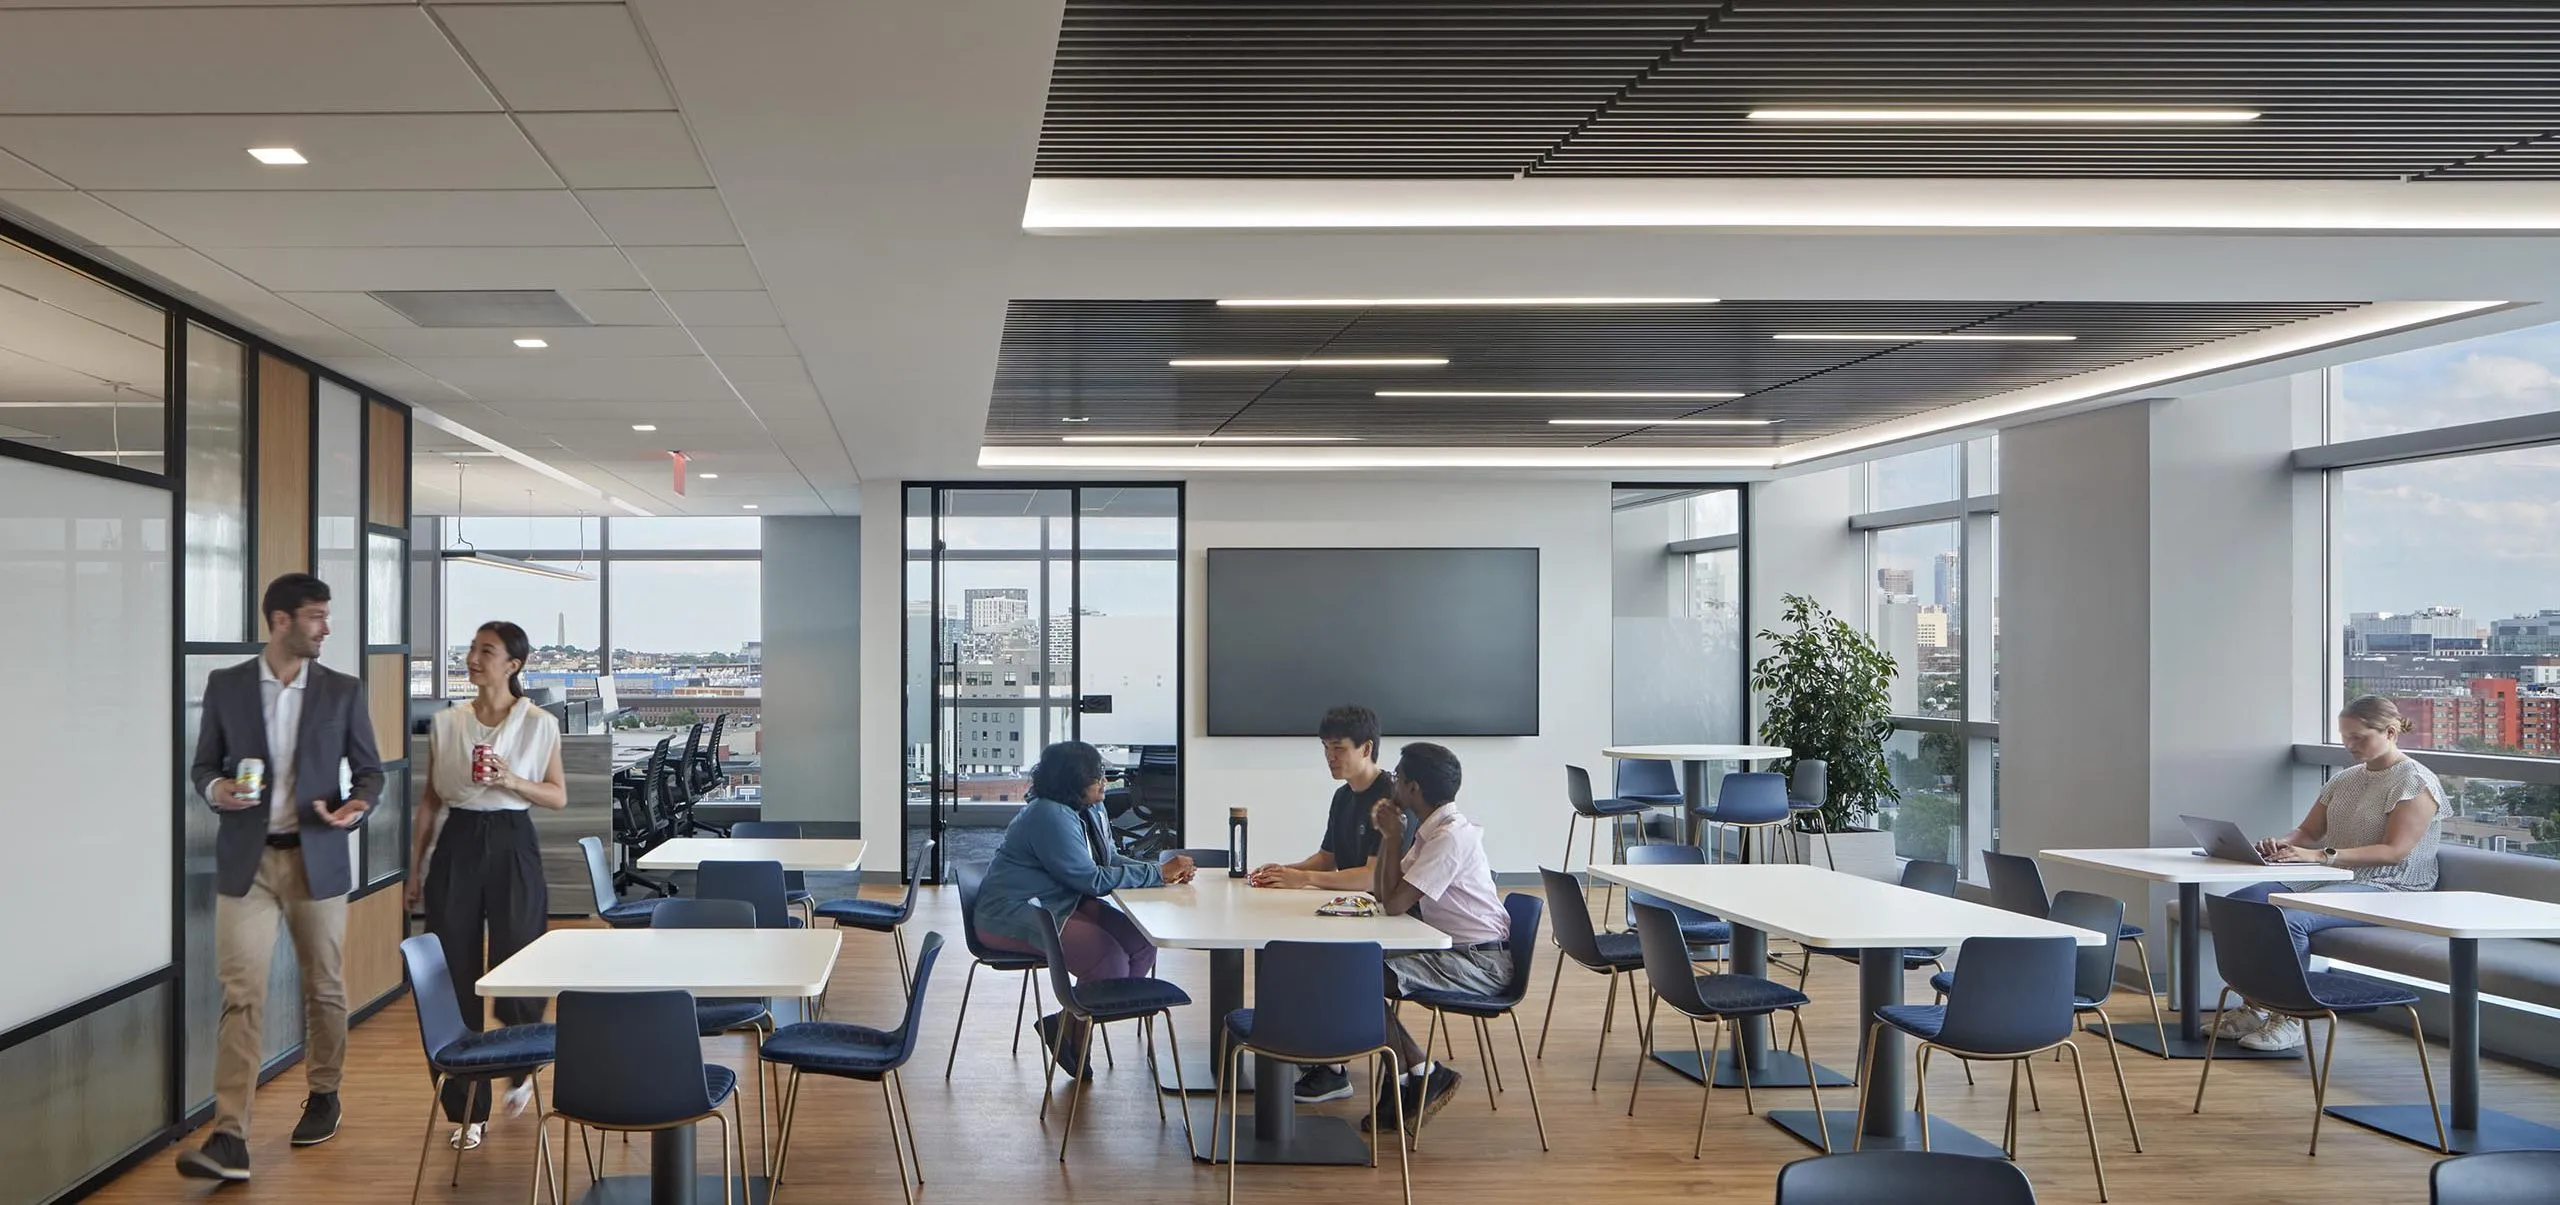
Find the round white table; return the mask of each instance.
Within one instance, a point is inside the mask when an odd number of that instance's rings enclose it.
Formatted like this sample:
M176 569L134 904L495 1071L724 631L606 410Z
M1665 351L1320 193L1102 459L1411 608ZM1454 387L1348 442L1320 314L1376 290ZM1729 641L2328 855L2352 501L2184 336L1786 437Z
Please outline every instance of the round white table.
M1793 755L1790 749L1778 746L1739 744L1661 744L1605 747L1602 752L1609 759L1667 761L1680 764L1684 806L1676 828L1684 844L1696 842L1695 815L1707 807L1707 767L1709 763L1749 763L1784 759Z

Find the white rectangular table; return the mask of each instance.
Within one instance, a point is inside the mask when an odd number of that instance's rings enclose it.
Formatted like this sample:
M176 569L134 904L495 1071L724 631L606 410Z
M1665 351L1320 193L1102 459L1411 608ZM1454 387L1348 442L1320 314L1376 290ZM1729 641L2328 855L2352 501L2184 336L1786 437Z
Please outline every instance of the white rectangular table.
M866 843L860 839L810 838L718 838L686 837L669 839L641 856L638 862L640 869L660 871L697 870L704 861L778 861L785 871L859 871Z
M2487 939L2560 939L2560 903L2479 892L2415 892L2289 893L2269 897L2277 906L2339 917L2445 938L2449 947L2451 1100L2444 1133L2456 1155L2493 1150L2560 1148L2560 1130L2481 1107L2479 1077L2479 942ZM2328 1114L2433 1149L2437 1132L2428 1105L2328 1106Z
M1675 826L1682 843L1697 843L1696 819L1708 806L1706 780L1709 763L1745 763L1785 759L1792 755L1788 748L1775 746L1720 744L1658 744L1604 747L1603 756L1616 760L1670 761L1680 765L1684 806Z
M1211 869L1186 886L1119 890L1112 898L1157 948L1207 950L1211 961L1209 1024L1210 1078L1184 1080L1195 1091L1212 1089L1226 1064L1226 1016L1244 1005L1244 954L1273 941L1345 942L1374 941L1388 952L1449 948L1449 937L1410 915L1358 918L1318 916L1315 909L1339 892L1250 887L1245 879ZM1240 1162L1323 1164L1367 1164L1369 1151L1356 1129L1336 1117L1296 1117L1294 1075L1286 1065L1257 1056L1252 1076L1254 1109L1250 1130L1238 1139ZM1216 1134L1195 1144L1202 1159L1224 1160L1226 1127L1212 1126Z
M1858 1021L1862 1046L1877 1009L1903 1002L1905 947L1953 947L1972 937L2071 937L2080 945L2112 944L2116 935L2091 932L2045 920L1811 866L1793 864L1721 865L1613 865L1594 868L1599 877L1722 917L1733 925L1734 972L1759 976L1765 969L1765 936L1775 933L1814 948L1859 950L1860 983ZM1867 1124L1861 1133L1854 1116L1827 1116L1828 1142L1811 1110L1772 1111L1771 1121L1810 1145L1835 1151L1920 1148L1915 1115L1906 1107L1900 1035L1888 1026L1878 1032L1871 1074L1862 1086ZM1940 1119L1928 1130L1934 1150L2003 1158L2003 1149ZM1765 1018L1758 1027L1744 1026L1745 1039L1766 1047ZM1860 1066L1871 1065L1862 1049Z
M823 992L834 968L842 937L836 929L579 929L552 929L480 977L475 990L484 997L554 997L565 991L619 992L682 989L701 997L815 997ZM595 1184L581 1205L686 1205L724 1198L720 1177L696 1174L695 1127L689 1125L653 1131L650 1176L608 1178ZM770 1198L770 1186L760 1177L742 1176L739 1199L753 1204Z
M2174 884L2178 887L2179 913L2175 958L2179 1028L2176 1034L2155 1034L2151 1028L2132 1023L2112 1025L2117 1041L2171 1059L2201 1059L2207 1046L2200 1003L2202 888L2208 884L2244 885L2268 881L2311 882L2344 881L2353 878L2352 870L2309 864L2262 865L2202 856L2190 847L2045 850L2035 855L2042 861L2097 870L2143 881ZM2243 1049L2234 1042L2223 1042L2216 1048L2216 1058L2292 1058L2292 1050L2260 1052Z

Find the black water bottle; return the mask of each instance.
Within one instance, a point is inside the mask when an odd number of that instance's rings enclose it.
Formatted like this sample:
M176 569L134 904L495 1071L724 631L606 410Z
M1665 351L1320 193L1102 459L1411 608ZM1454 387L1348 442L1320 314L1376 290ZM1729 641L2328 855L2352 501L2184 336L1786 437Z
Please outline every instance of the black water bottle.
M1228 876L1234 878L1246 876L1248 864L1247 821L1247 809L1233 806L1229 811L1228 856Z

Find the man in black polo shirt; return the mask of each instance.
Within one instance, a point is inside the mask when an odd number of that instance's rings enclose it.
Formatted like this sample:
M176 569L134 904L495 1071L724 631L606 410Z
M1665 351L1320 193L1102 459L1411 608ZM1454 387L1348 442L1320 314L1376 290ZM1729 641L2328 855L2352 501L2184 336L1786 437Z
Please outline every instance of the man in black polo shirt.
M1332 798L1324 837L1319 851L1296 863L1263 865L1253 871L1249 882L1258 887L1326 889L1345 892L1366 891L1373 885L1370 861L1380 848L1380 833L1371 825L1375 803L1393 797L1394 778L1376 762L1381 733L1378 717L1366 707L1346 706L1329 709L1319 726L1327 769L1340 784ZM1342 1067L1316 1066L1301 1074L1295 1096L1303 1104L1347 1098L1353 1091Z

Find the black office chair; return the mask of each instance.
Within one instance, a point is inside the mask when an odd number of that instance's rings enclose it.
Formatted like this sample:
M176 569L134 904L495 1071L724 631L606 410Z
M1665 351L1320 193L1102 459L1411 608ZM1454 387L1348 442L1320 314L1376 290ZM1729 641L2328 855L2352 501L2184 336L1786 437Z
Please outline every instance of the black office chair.
M740 839L798 839L804 835L803 826L797 821L739 821L729 826L729 836ZM801 909L808 920L815 920L815 899L807 886L804 872L786 869L784 876L786 905Z
M1474 1025L1477 1048L1484 1065L1489 1105L1498 1111L1497 1091L1501 1090L1501 1074L1489 1022L1500 1017L1511 1020L1542 1151L1549 1149L1524 1038L1518 1022L1517 1007L1525 997L1531 975L1538 928L1544 909L1538 896L1515 892L1504 899L1508 922L1507 943L1512 963L1511 974L1501 992L1487 995L1431 990L1406 992L1405 999L1432 1012L1433 1020L1423 1048L1428 1055L1442 1015L1468 1018ZM1417 1118L1413 1137L1417 1146L1421 1122Z
M2560 1150L2510 1150L2469 1154L2435 1162L2430 1173L2430 1205L2545 1205L2560 1198Z
M852 897L826 901L816 907L814 915L832 920L838 927L891 934L901 972L902 984L912 988L913 980L902 928L913 915L920 881L936 859L937 843L928 839L908 869L903 899L896 903Z
M2042 881L2039 863L2031 857L1986 850L1982 852L1995 907L2025 915L2044 917L2050 913L2050 895ZM2144 940L2147 931L2136 924L2119 924L2118 942L2131 944L2136 952L2143 986L2152 1010L2156 1032L2165 1038L2168 1033L2158 994L2153 988L2153 981Z
M538 1119L538 1156L535 1163L536 1189L549 1183L555 1201L567 1200L567 1161L562 1159L556 1183L552 1183L547 1121L557 1116L570 1125L611 1132L652 1132L716 1120L723 1130L720 1146L722 1179L735 1182L731 1151L744 1136L735 1071L703 1060L693 998L684 990L628 992L566 991L559 996L553 1107ZM740 1114L734 1126L723 1105Z
M1018 1001L1012 1051L1018 1056L1024 1009L1040 999L1036 973L1046 967L1045 959L1037 955L993 948L982 944L975 920L978 895L986 869L985 863L963 863L952 868L959 895L964 943L972 958L971 968L964 980L963 998L956 1018L951 1049L946 1061L946 1079L950 1078L965 1021L976 969L982 966L998 972L1023 972L1022 994Z
M614 810L612 829L620 857L611 882L616 892L636 887L645 888L662 897L676 894L672 881L641 875L636 868L638 859L666 839L667 831L658 812L659 795L656 786L664 765L668 744L663 738L637 768L638 776L625 780L618 776L613 786Z
M694 769L701 755L701 744L706 726L698 722L689 729L682 755L669 768L667 788L675 800L682 835L707 835L727 837L732 835L729 826L710 824L699 819L696 808L704 792L694 778Z
M2024 1173L2014 1163L1965 1155L1919 1151L1889 1150L1831 1154L1794 1161L1782 1168L1777 1181L1776 1205L1961 1205L2035 1205L2035 1195Z
M1591 1090L1596 1091L1607 1039L1614 1022L1619 977L1642 970L1643 952L1633 931L1602 933L1594 929L1580 885L1570 874L1541 867L1540 875L1551 913L1550 935L1562 954L1551 980L1550 995L1537 1056L1542 1059L1553 1017L1562 968L1567 960L1608 977L1609 985L1594 1063ZM1641 1042L1645 1018L1633 984L1626 994Z
M721 740L731 713L722 712L715 717L705 741L690 765L699 797L714 793L727 784L727 776L720 760Z

